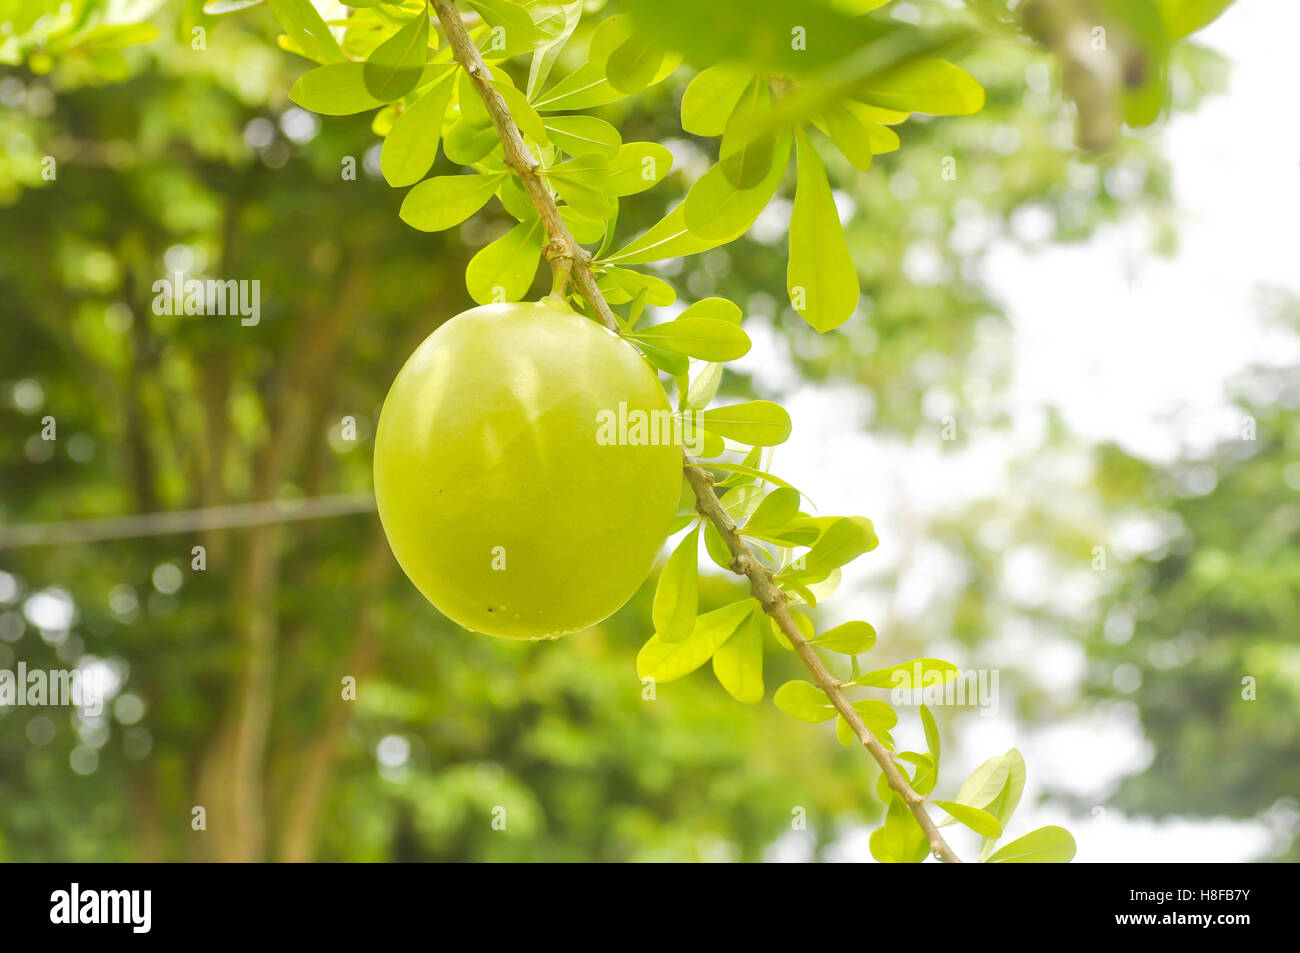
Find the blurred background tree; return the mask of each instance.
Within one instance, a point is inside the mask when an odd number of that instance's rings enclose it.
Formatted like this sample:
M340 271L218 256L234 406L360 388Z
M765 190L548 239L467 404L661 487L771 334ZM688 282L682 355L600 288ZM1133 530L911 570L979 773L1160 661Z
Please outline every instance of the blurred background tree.
M705 677L686 679L647 704L632 661L650 625L646 591L602 627L559 644L520 645L465 635L434 613L396 569L375 517L361 504L351 516L90 543L0 549L0 668L94 666L111 673L116 695L102 718L53 709L0 709L0 854L8 859L549 860L760 859L794 837L818 857L869 811L867 760L764 704L743 713ZM470 254L513 222L497 210L444 234L420 234L397 221L400 196L379 178L379 140L362 117L322 120L290 104L285 93L307 64L277 46L278 27L264 4L231 16L206 15L200 2L0 0L0 185L0 301L8 345L0 355L0 518L5 526L337 495L364 500L370 486L369 438L388 384L413 345L470 302L462 278ZM1109 122L1116 140L1100 153L1080 152L1080 113L1059 91L1071 68L1044 26L1035 46L1007 3L897 3L895 16L976 29L960 60L989 91L986 109L967 120L907 123L903 150L865 172L828 160L862 282L862 312L835 334L818 336L781 301L789 191L741 242L661 269L688 301L718 291L748 304L746 326L806 380L870 393L871 416L843 423L913 439L933 422L925 398L939 384L963 419L997 428L978 411L1004 378L1001 311L982 274L982 256L1029 210L1047 223L1030 241L1075 242L1118 217L1147 217L1172 241L1166 172L1156 139L1119 132L1119 114L1086 123L1093 137ZM1097 506L1136 504L1171 514L1199 541L1195 560L1172 547L1125 577L1082 640L1095 660L1094 694L1115 692L1119 666L1140 668L1142 724L1164 756L1124 789L1125 802L1152 811L1258 814L1276 788L1295 791L1295 720L1216 709L1239 667L1295 702L1295 506L1260 489L1295 482L1293 438L1226 462L1211 494L1182 499L1171 478L1102 448ZM676 166L659 195L679 197L707 164L710 145L681 132L676 109L689 69L600 113L631 139L665 142ZM154 314L152 282L174 274L261 280L261 323ZM976 578L950 607L936 606L927 631L881 631L899 647L943 637L978 644L1000 617L994 594ZM1208 91L1210 52L1186 42L1165 50L1176 109L1193 109ZM1161 625L1120 644L1108 619L1136 604L1162 606ZM1203 687L1155 659L1183 650L1187 630L1203 634ZM630 237L660 218L664 197L626 203L619 227ZM714 577L703 595L721 604L736 585ZM971 542L981 514L975 509L949 538ZM1017 695L1024 718L1048 715L1031 692ZM998 551L969 548L971 563L995 571ZM1226 776L1214 751L1250 750ZM572 58L603 12L590 2ZM1046 545L1075 546L1077 529L1061 528ZM753 382L738 374L723 386L753 396ZM207 831L191 829L194 806L206 808ZM205 547L206 570L192 569L193 546ZM57 440L40 439L46 416L57 422ZM356 702L340 698L346 678L356 678ZM490 825L496 807L509 818L505 834ZM1268 430L1296 432L1294 414ZM1243 548L1242 522L1259 528Z

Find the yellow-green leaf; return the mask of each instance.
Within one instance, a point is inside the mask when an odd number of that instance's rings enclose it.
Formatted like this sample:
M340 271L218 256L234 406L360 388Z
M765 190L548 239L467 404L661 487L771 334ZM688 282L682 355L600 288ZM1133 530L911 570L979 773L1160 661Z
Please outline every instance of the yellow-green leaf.
M426 91L396 119L384 139L380 160L381 171L391 187L402 187L414 184L426 175L436 158L443 123L451 98L454 86L449 75Z
M545 236L545 231L538 217L517 224L502 236L478 251L466 267L466 285L471 297L479 304L521 300L527 292L535 277Z
M919 658L863 674L852 681L854 685L865 687L894 688L911 691L934 685L944 684L957 678L961 670L950 662L932 658ZM957 799L966 803L970 803L959 795Z
M292 101L301 107L320 114L337 116L354 114L382 106L384 102L376 98L367 90L364 78L364 64L357 62L341 62L318 67L300 76L290 89L289 96Z
M717 649L713 657L714 672L719 682L728 693L738 701L747 704L755 704L761 701L764 693L763 672L763 654L761 621L762 613L756 607L730 638Z
M407 193L400 210L400 218L411 226L424 231L438 231L459 224L483 207L493 194L506 173L438 176L419 183Z
M672 167L673 159L671 152L660 144L652 142L634 142L621 145L610 160L608 181L605 188L613 196L625 196L635 194L650 188L662 179Z
M810 683L800 680L788 681L778 688L772 700L778 709L797 719L816 723L832 719L837 713L826 694Z
M667 682L683 677L698 668L711 658L717 648L731 636L752 610L753 602L747 598L719 609L698 616L689 636L683 640L669 643L654 635L642 646L637 658L638 675L642 678L650 677L659 682Z
M822 648L842 654L855 655L867 652L874 646L877 637L874 628L866 621L850 621L830 629L819 636L813 643Z
M956 820L985 837L994 838L1000 837L1002 833L1002 826L994 816L982 809L952 801L940 800L933 802L948 813Z
M750 338L739 326L730 322L711 318L679 318L673 321L653 326L628 335L638 340L647 341L655 346L676 351L701 360L726 362L744 356L750 349Z
M641 91L652 81L664 59L663 51L646 44L640 36L632 35L612 51L605 63L606 75L611 86L619 92L630 95Z
M680 642L691 634L698 609L698 557L699 527L698 523L683 539L670 556L661 572L654 598L652 616L656 634L665 643Z
M718 435L752 446L772 446L782 443L789 438L792 427L788 413L778 404L768 401L749 401L723 407L705 410L700 413L702 426Z
M576 115L547 117L543 122L551 141L571 157L594 153L600 153L612 158L619 152L621 140L618 130L606 121L591 116ZM614 171L611 167L611 177Z
M916 58L905 62L882 77L872 80L867 89L860 90L857 97L870 104L901 112L918 112L933 115L968 115L979 111L985 103L985 93L982 86L965 70L943 60L931 58Z
M990 856L987 862L992 863L1068 863L1076 855L1076 845L1071 833L1058 826L1048 826L1038 829L1008 844Z
M420 12L392 36L377 47L364 62L363 77L367 90L376 98L384 102L391 102L404 96L416 87L427 63L429 20L427 7L422 4Z
M762 182L772 168L772 155L779 131L766 126L764 120L772 105L771 93L766 78L756 77L746 87L727 122L720 147L719 165L727 179L736 189L750 189Z
M754 76L752 69L738 65L725 64L704 70L692 79L684 92L681 104L681 125L684 130L700 136L716 137L723 134L728 119Z
M790 136L783 133L768 154L771 164L766 176L751 188L740 189L734 186L725 173L721 163L715 165L693 184L683 205L684 222L692 233L703 238L715 238L742 233L750 227L770 201L781 184L789 160Z
M801 130L797 135L797 161L798 181L790 225L789 258L787 273L787 287L794 310L820 333L842 325L858 307L860 289L856 268L849 253L829 183L819 157Z

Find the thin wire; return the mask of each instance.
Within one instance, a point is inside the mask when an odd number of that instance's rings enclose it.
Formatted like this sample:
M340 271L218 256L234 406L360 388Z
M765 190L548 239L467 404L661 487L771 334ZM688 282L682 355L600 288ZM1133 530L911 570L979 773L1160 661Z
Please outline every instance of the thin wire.
M58 545L124 539L291 522L371 512L377 508L372 494L340 494L303 499L291 499L87 520L29 524L0 527L0 549L44 545Z

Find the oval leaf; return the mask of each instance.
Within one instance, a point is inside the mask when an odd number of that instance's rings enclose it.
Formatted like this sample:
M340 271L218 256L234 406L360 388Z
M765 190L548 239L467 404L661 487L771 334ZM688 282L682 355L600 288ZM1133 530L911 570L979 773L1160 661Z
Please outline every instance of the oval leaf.
M720 362L734 360L748 353L751 345L748 335L737 325L727 321L709 318L679 318L671 322L654 326L629 335L635 339L647 341L655 346L679 352L702 360Z
M367 57L363 71L365 85L370 94L384 102L392 102L404 96L417 86L427 61L429 20L427 5L421 4L420 12L392 36L381 44Z
M996 838L1002 835L1002 826L995 817L982 809L950 801L939 800L934 803L946 811L956 820L985 837Z
M874 646L877 636L873 627L864 621L850 621L835 627L818 636L814 643L820 647L842 654L855 655L867 652Z
M698 668L711 658L717 648L731 636L752 610L753 601L746 599L698 616L690 634L686 639L673 643L664 642L656 634L643 645L637 657L637 670L640 678L650 677L659 682L667 682L683 677Z
M1036 830L1006 845L988 858L988 863L1068 863L1076 855L1076 845L1071 833L1058 826L1047 826Z
M819 157L801 130L797 136L797 167L798 177L795 200L790 223L787 287L793 309L820 333L842 325L858 307L860 287L855 266L849 253L829 183Z
M493 194L506 173L438 176L421 182L407 193L399 213L401 219L413 227L425 231L438 231L459 224L483 207Z
M771 446L782 443L789 438L792 426L788 413L778 404L768 401L751 401L705 411L700 412L701 423L706 429L719 435L752 446Z
M822 722L833 718L837 713L825 693L807 681L796 680L787 682L776 691L773 701L778 708L787 714L798 719L811 722Z
M665 643L679 642L691 635L698 608L698 546L700 529L698 524L683 539L667 560L659 578L653 602L652 617L657 636Z

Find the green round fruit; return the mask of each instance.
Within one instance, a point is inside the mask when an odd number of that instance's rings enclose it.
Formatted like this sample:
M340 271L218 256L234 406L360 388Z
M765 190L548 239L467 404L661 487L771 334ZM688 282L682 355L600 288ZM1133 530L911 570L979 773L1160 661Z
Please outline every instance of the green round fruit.
M608 617L631 597L645 578L673 523L681 486L682 450L670 439L659 439L669 427L636 430L625 422L667 420L671 408L653 370L629 343L554 298L539 302L496 304L475 308L446 321L417 348L397 376L383 406L376 433L374 479L380 519L395 556L412 582L441 612L467 629L505 638L542 639L578 632Z

